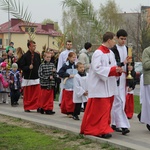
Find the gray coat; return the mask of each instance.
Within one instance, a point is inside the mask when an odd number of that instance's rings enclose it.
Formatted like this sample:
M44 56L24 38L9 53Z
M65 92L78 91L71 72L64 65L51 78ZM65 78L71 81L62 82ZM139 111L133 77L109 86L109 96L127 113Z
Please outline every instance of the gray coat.
M150 85L150 47L146 47L148 48L144 49L142 56L142 59L143 71L144 85Z
M87 72L89 72L90 62L90 58L89 57L86 49L82 49L80 52L78 59L78 61L84 64L85 70Z

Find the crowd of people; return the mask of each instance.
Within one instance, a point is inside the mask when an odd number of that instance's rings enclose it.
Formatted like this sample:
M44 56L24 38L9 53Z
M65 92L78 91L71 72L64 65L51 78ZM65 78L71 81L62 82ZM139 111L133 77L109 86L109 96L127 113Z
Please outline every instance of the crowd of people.
M85 111L82 120L80 133L86 135L91 135L103 138L108 138L112 137L112 132L122 132L122 136L129 133L130 124L128 119L132 119L134 104L133 92L136 85L134 66L134 63L132 57L128 56L128 47L126 46L126 42L128 34L124 29L119 29L117 33L107 32L103 35L102 43L94 52L90 60L89 53L91 52L92 46L91 42L86 42L83 48L78 55L72 50L72 41L66 41L66 49L56 56L53 50L49 48L43 51L41 55L36 52L36 44L33 40L28 41L27 46L28 49L26 53L19 47L15 50L13 47L13 42L7 47L5 52L3 52L0 61L1 72L0 73L0 103L8 103L8 96L10 96L12 108L18 106L21 93L23 93L23 103L24 111L29 113L33 110L37 110L38 113L51 115L55 115L54 106L54 101L58 92L59 94L59 104L61 113L66 115L68 118L72 118L75 120L80 120L79 116L82 108ZM143 51L143 78L144 82L143 87L145 96L143 96L141 118L140 120L150 126L149 114L147 112L149 104L148 100L149 86L150 82L149 77L149 47ZM127 79L128 72L131 72L132 79ZM15 58L14 52L17 54ZM143 111L146 107L146 111Z

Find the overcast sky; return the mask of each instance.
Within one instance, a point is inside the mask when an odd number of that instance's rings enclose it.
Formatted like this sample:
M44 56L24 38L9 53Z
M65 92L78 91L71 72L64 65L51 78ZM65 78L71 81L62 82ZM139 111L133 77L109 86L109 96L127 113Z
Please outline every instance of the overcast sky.
M58 22L61 27L62 23L61 22L62 18L62 7L61 2L64 0L20 0L21 4L23 4L26 9L28 6L28 12L31 12L32 16L32 21L37 23L41 23L44 19L48 18L54 20L52 21ZM124 12L134 12L137 10L139 10L140 6L150 6L150 0L115 0L116 4L119 6L123 13ZM7 12L0 10L0 24L7 22L8 18ZM101 5L100 4L106 5L104 4L108 1L106 0L91 0L95 9L99 9L97 8Z

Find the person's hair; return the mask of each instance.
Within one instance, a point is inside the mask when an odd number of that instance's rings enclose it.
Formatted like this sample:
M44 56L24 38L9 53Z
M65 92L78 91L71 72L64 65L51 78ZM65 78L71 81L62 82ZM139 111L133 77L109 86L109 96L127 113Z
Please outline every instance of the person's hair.
M84 47L86 50L92 47L92 44L88 42L87 41L84 45Z
M43 55L43 57L46 57L47 54L51 54L50 51L45 51Z
M31 40L28 40L27 45L28 49L29 47L31 44L31 43L36 44L35 41Z
M7 56L7 53L6 52L2 52L2 57L5 56Z
M74 56L75 55L76 57L76 53L74 52L70 52L68 55L68 57L66 61L70 60L68 59Z
M103 36L103 42L107 42L109 39L112 40L114 38L115 34L111 32L106 32Z
M55 51L51 48L47 48L47 50L45 51L49 52L53 52Z
M76 68L80 68L78 67L84 64L82 62L78 62L76 65Z
M14 45L14 42L10 42L9 45Z
M128 36L127 32L123 29L119 29L121 30L118 30L116 34L117 38L121 37L119 36L127 37Z
M20 59L24 53L24 52L21 47L19 47L16 49L17 59Z
M71 40L67 40L66 43L67 44L68 43L72 43L72 41Z

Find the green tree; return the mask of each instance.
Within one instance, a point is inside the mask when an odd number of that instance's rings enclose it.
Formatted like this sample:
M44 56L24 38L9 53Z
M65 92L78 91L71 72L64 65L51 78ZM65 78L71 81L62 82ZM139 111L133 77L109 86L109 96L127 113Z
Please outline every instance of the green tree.
M90 42L94 45L98 45L101 43L102 35L107 31L115 31L118 29L118 25L121 18L118 14L119 9L118 8L115 2L110 0L106 3L106 7L104 4L100 6L98 11L94 9L93 4L92 6L91 0L65 0L61 3L64 9L63 17L63 21L64 33L66 33L66 38L72 40L75 48L77 49L82 48L85 42L89 41Z
M63 17L63 21L64 33L66 33L66 37L67 39L71 39L75 48L76 49L80 49L83 47L84 43L88 41L92 43L99 42L100 40L99 35L100 35L101 31L101 25L99 21L97 19L96 12L91 2L91 0L82 0L79 2L76 0L64 0L62 4L64 9ZM98 34L96 33L100 33Z
M58 22L55 22L50 19L44 19L42 22L42 24L47 25L45 24L50 23L54 24L54 29L59 32L61 32L59 25L58 27Z
M99 10L99 19L102 23L104 32L105 31L109 31L108 30L113 32L116 33L116 32L119 28L120 25L123 20L123 19L119 13L121 12L121 11L117 5L114 0L108 0L105 5L101 4Z

